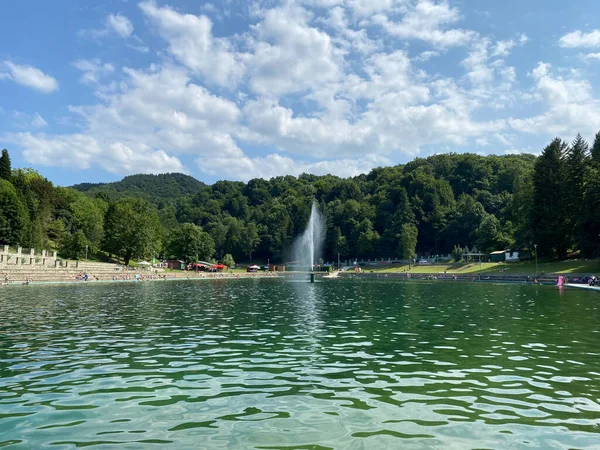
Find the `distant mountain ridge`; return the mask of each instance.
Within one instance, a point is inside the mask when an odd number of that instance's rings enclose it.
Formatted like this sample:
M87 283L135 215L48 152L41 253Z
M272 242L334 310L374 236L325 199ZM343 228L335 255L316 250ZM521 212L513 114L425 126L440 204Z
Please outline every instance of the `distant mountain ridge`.
M125 197L141 197L153 203L168 201L173 200L181 196L196 194L206 185L191 176L180 173L165 173L156 175L148 174L137 174L124 177L121 181L108 183L82 183L71 186L72 188L85 193L92 197L100 193L105 194L111 199L116 200Z

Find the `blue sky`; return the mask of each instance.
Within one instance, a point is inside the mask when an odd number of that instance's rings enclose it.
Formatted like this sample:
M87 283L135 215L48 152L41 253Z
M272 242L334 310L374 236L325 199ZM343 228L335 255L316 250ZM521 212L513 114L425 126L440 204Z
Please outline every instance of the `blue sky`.
M186 172L208 183L221 179L243 180L304 172L353 176L377 166L404 163L416 157L446 152L472 152L481 154L538 153L555 135L570 141L580 132L589 141L600 128L600 94L599 90L600 34L591 19L600 15L599 1L518 0L446 0L228 0L209 2L187 0L153 1L55 2L22 0L3 4L0 24L0 147L9 149L14 167L33 167L59 185L116 180L133 173Z

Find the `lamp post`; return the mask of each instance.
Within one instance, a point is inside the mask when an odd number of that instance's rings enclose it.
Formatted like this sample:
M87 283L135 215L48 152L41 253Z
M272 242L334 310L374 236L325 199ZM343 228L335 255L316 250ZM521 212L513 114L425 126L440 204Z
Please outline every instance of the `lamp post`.
M268 257L267 267L267 271L270 271L270 260Z
M534 244L535 254L536 270L536 278L538 274L538 266L537 249L537 244Z

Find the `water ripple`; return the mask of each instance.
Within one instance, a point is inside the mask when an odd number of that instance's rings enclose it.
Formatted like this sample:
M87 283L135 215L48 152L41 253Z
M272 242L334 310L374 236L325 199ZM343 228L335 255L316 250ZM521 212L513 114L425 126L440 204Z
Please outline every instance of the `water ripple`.
M600 334L595 332L600 314L597 298L587 292L559 292L551 287L366 280L334 280L314 284L257 279L123 285L9 287L0 301L0 435L0 447L27 448L89 446L101 448L155 446L159 448L517 448L600 448Z

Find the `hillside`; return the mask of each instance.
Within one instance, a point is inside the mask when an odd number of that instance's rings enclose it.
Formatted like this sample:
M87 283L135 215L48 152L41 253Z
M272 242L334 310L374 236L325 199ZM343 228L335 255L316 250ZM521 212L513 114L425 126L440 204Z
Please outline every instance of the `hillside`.
M155 204L167 201L174 201L181 196L197 194L205 184L188 175L177 173L166 173L157 175L145 174L131 175L118 182L108 183L83 183L72 186L73 189L83 192L92 197L100 193L104 193L111 199L116 200L127 197L136 197L143 198Z

